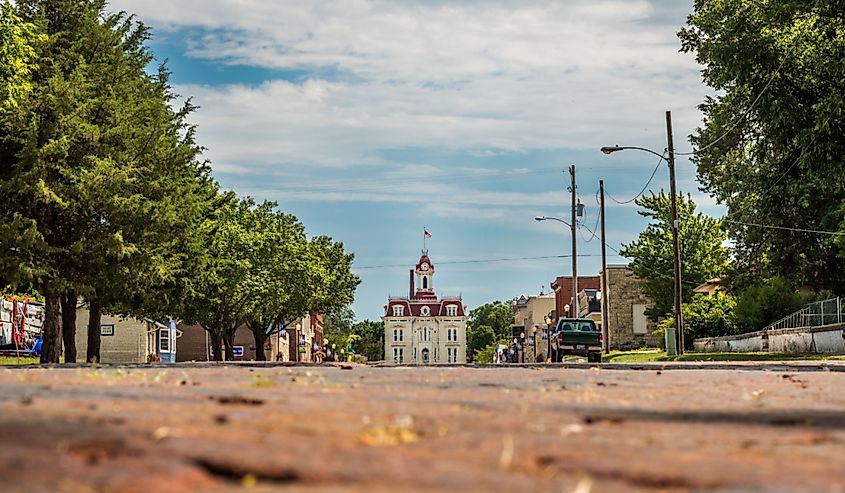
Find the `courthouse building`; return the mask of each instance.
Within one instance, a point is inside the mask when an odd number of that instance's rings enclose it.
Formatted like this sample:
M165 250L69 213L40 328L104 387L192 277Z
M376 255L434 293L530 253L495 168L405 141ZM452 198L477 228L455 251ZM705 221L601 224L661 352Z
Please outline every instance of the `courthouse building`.
M438 298L434 291L433 282L435 267L424 250L415 268L410 270L409 297L390 297L383 318L385 332L384 337L385 361L397 364L410 364L465 363L467 346L466 335L466 320L465 307L460 296Z

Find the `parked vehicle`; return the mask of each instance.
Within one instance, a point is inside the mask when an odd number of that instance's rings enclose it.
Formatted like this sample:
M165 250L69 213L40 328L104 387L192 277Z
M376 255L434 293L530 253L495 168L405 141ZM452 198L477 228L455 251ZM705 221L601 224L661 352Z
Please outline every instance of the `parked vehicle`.
M557 323L553 337L556 353L556 361L561 361L563 356L570 355L586 356L588 362L601 362L601 357L603 337L601 331L592 319L560 318Z

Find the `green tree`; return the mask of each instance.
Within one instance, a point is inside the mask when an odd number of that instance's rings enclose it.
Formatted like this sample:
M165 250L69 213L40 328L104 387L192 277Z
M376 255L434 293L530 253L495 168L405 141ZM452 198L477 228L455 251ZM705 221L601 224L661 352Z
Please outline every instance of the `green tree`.
M638 198L635 203L642 208L638 214L649 219L650 223L634 242L623 246L619 254L632 260L629 267L643 282L643 290L656 304L647 313L655 320L672 312L674 304L674 270L670 204L669 198L662 190L659 195L652 193ZM728 268L728 250L723 244L726 238L720 221L696 211L695 203L690 196L679 195L677 199L681 253L683 301L687 302L693 297L692 289L705 280L725 274Z
M144 45L149 36L147 28L123 13L108 14L102 1L81 2L70 0L22 0L16 3L20 18L39 27L47 36L38 46L39 65L32 73L31 91L14 108L3 113L0 153L3 170L0 189L6 232L15 254L12 260L3 259L4 272L13 280L36 283L46 299L43 362L58 362L61 346L57 334L64 333L65 362L75 362L75 311L78 295L90 300L88 360L99 360L99 308L115 303L125 307L137 307L139 298L157 295L153 287L176 279L181 261L173 246L179 234L188 231L198 209L192 205L198 196L216 192L206 164L197 160L200 150L193 140L193 129L184 121L193 108L189 103L176 112L166 69L147 73L152 56ZM63 330L59 331L58 305L63 305Z
M3 1L0 5L0 111L17 106L18 101L26 97L32 89L32 72L36 67L37 53L35 44L44 40L35 24L23 21L16 13L13 6L8 1Z
M305 240L304 228L294 216L272 210L277 204L270 204L272 208L259 208L253 211L253 223L249 228L265 232L255 250L255 255L251 263L249 278L243 289L251 291L244 314L244 319L251 330L255 339L256 348L263 348L267 337L284 327L284 322L294 320L306 314L326 313L348 306L354 299L354 293L360 281L351 271L353 256L345 252L342 244L324 236L314 238L310 241ZM262 351L257 351L257 358L262 361L265 355Z
M356 323L352 326L351 332L361 337L354 345L355 352L360 355L366 357L368 361L380 361L384 359L384 327L383 322L379 321L364 320Z
M477 352L491 345L496 338L495 330L489 325L474 326L472 330L468 330L467 339L467 352L474 357Z
M467 322L469 327L473 329L483 326L489 326L493 331L497 338L506 338L511 336L511 328L514 322L514 315L510 303L511 302L495 301L475 308L470 311Z
M845 238L793 230L845 231L845 166L841 165L845 149L845 14L841 1L698 0L685 28L679 32L683 51L693 53L702 67L703 80L716 91L701 104L705 123L692 137L699 180L705 189L728 207L726 226L733 241L739 277L749 278L746 284L774 276L783 277L791 287L805 285L845 294Z
M509 339L511 335L511 328L514 322L514 314L510 302L496 301L482 305L471 310L467 318L467 354L470 358L474 357L475 353L489 345L490 341L494 340Z
M734 297L721 291L717 292L711 296L696 294L689 302L684 304L682 308L684 326L685 342L686 349L692 349L693 341L698 338L727 336L740 333L739 327L736 320L737 302ZM669 315L659 323L658 333L662 334L666 328L675 326L674 315ZM661 345L665 342L661 336Z
M767 279L748 287L738 295L736 305L736 323L745 331L754 331L763 329L766 325L800 309L803 304L802 298L785 279L775 277Z

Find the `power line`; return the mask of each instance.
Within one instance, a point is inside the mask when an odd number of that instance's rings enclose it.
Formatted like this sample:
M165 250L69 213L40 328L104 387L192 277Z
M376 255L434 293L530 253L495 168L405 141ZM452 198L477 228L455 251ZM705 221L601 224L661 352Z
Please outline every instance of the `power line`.
M573 256L568 254L566 255L540 256L536 257L516 257L489 259L474 259L455 261L444 261L438 262L439 265L470 264L490 263L531 260L540 260L553 259L570 258ZM378 265L357 267L353 267L354 270L365 270L387 268L392 268L407 267L409 264L395 264L391 265ZM598 257L601 255L591 254L579 254L578 258Z
M725 222L747 226L757 227L769 229L774 229L788 231L810 233L837 236L845 236L845 232L816 230L800 228L794 228L788 227L745 222L733 220L725 219Z
M765 86L747 109L732 123L728 129L724 132L720 136L703 147L693 151L685 153L675 153L676 156L688 156L695 155L714 146L732 132L739 124L743 120L747 117L763 96L767 91L790 57L797 46L797 36L793 39L793 43L789 51L784 57L777 69L772 74ZM806 15L800 17L808 17Z
M758 195L760 196L764 196L771 192L801 161L805 156L807 148L812 147L816 140L816 136L814 135L809 145L805 147L799 155L797 159L788 167L786 171L780 174L776 181L763 192ZM750 206L732 212L732 214L737 214L745 211L751 208Z
M648 181L640 192L634 197L626 201L619 201L614 198L605 190L605 195L609 198L614 202L620 205L625 205L634 201L645 193L646 190L652 182L656 175L657 171L662 163L666 158L666 150L663 154L659 159Z

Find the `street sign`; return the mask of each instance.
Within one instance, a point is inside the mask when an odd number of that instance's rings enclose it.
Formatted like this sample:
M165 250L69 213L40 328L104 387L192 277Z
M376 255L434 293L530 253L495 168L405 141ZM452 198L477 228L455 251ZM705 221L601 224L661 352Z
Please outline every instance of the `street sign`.
M244 355L244 346L233 346L233 356L236 357L243 357Z

